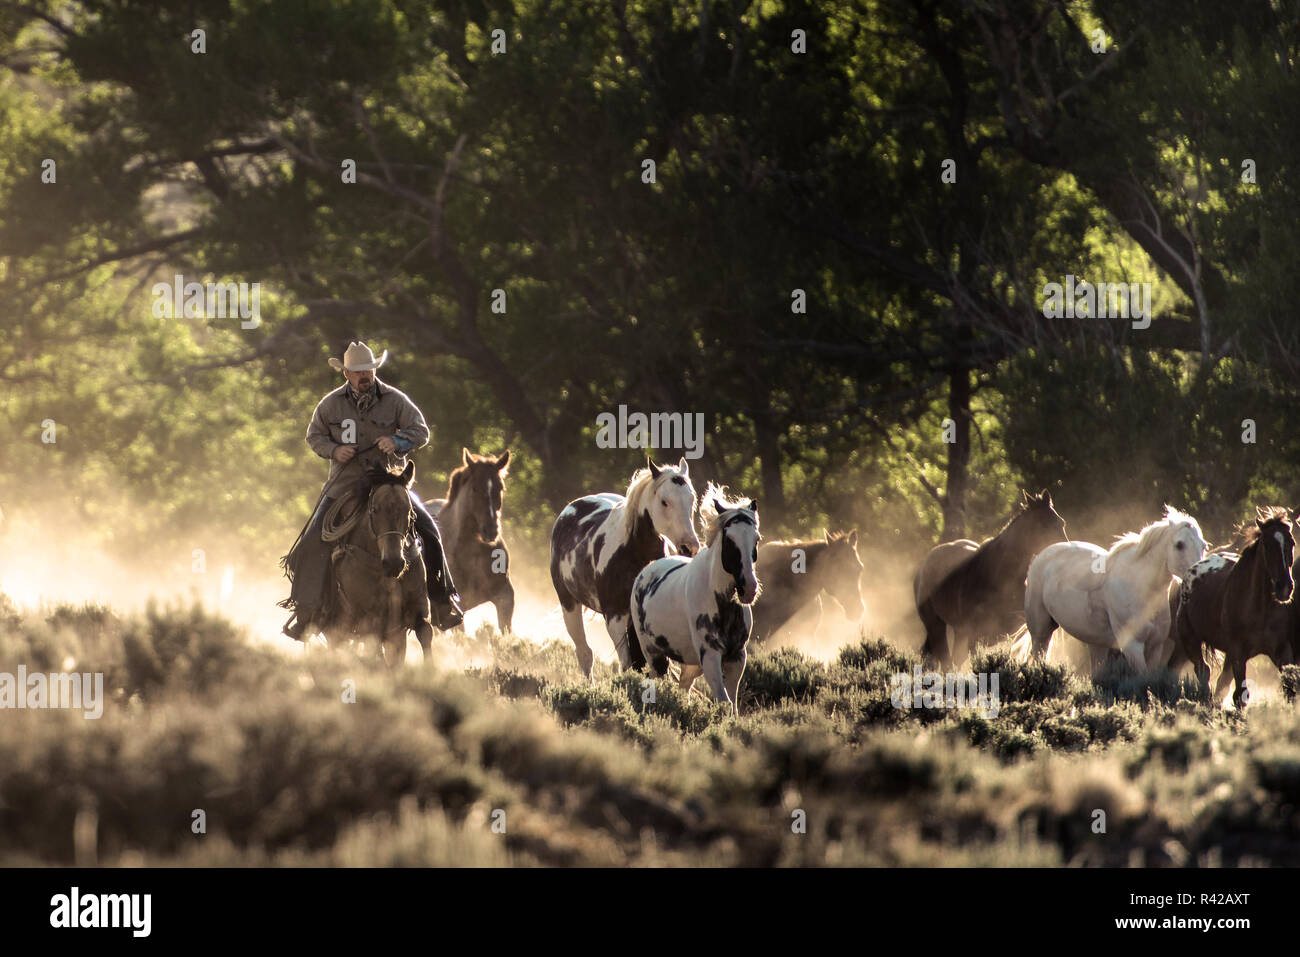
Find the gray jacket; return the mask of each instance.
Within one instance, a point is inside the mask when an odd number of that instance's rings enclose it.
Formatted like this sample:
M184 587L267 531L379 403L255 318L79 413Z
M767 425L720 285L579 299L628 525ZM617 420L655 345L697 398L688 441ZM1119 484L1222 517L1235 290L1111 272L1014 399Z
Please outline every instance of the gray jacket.
M376 400L366 412L360 412L347 384L329 393L317 404L306 437L307 443L315 453L331 462L329 474L322 493L331 499L360 477L364 464L362 460L374 462L376 453L360 454L385 435L398 439L398 452L389 457L399 467L404 468L409 452L424 446L429 442L430 431L421 412L407 395L390 385L375 378ZM354 444L359 452L345 465L332 459L335 449L344 444ZM352 442L344 442L344 429L349 420L354 423L355 436Z

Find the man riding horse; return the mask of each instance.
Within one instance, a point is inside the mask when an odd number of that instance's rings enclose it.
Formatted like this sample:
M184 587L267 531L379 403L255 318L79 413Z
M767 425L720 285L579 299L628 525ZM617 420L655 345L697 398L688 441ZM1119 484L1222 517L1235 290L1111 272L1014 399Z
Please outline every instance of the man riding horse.
M388 358L387 350L377 359L366 344L355 340L347 348L342 361L330 357L330 367L342 372L347 382L318 402L305 439L314 452L332 463L316 510L283 563L291 580L291 597L280 604L294 612L283 633L302 642L329 625L335 589L331 565L332 546L322 540L325 517L335 500L360 479L366 454L375 448L387 460L385 464L399 470L405 467L407 454L428 444L430 433L423 415L407 395L377 378L375 372ZM416 530L421 540L431 609L439 628L446 630L460 624L464 615L444 556L437 526L418 495L410 491Z

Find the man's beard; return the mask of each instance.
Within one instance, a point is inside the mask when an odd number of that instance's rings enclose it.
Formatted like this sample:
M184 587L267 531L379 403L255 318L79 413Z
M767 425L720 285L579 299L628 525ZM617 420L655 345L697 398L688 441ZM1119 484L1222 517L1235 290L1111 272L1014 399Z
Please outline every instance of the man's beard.
M373 404L376 399L377 394L373 386L373 379L371 381L354 387L353 391L359 411L365 411Z

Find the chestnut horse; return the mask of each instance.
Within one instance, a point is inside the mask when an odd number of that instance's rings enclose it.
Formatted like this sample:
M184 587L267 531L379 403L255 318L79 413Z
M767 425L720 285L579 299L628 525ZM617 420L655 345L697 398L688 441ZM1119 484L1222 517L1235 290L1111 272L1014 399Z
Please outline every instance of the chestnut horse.
M511 630L515 598L509 575L509 553L502 538L501 517L505 480L511 453L508 449L499 456L481 455L462 448L462 465L451 472L446 498L425 501L441 531L446 558L465 613L487 601L495 605L499 629L503 634Z
M1019 509L996 535L971 550L967 541L941 544L930 552L950 561L960 558L948 572L933 583L921 581L922 572L938 563L927 557L913 582L917 612L927 630L922 656L943 668L962 661L978 640L1015 632L1023 620L1026 572L1033 557L1047 545L1067 540L1064 521L1054 509L1050 493L1046 489L1034 496L1025 491ZM951 625L956 636L951 654L948 646L947 629Z

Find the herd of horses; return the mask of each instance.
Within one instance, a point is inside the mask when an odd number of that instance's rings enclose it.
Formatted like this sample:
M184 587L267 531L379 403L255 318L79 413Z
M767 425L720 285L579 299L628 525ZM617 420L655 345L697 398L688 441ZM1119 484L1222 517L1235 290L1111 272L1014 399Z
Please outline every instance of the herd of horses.
M1255 519L1239 525L1236 543L1207 554L1208 546L1195 519L1167 505L1164 518L1120 537L1109 549L1069 539L1047 491L1036 495L1025 494L1016 512L997 534L980 545L966 539L935 546L917 571L913 584L917 611L926 629L924 656L941 667L960 663L974 643L1016 635L1018 649L1043 658L1058 628L1089 646L1094 668L1108 657L1123 656L1137 673L1167 667L1176 671L1190 662L1199 681L1208 683L1207 649L1226 659L1213 695L1218 702L1233 681L1233 702L1239 709L1247 703L1246 663L1256 655L1265 655L1278 667L1300 663L1300 603L1291 602L1295 577L1293 525L1285 508L1258 509ZM955 639L950 652L947 635L951 628Z
M1198 679L1208 683L1207 648L1225 660L1214 695L1219 701L1232 680L1236 707L1247 703L1246 662L1263 653L1279 667L1300 662L1300 602L1291 602L1295 575L1293 525L1285 509L1268 508L1240 527L1235 550L1209 548L1195 519L1172 507L1145 528L1122 536L1109 548L1070 539L1048 491L1024 496L1001 531L982 543L966 539L942 543L931 550L913 576L913 598L926 635L922 649L927 665L945 670L965 662L977 645L1015 636L1020 652L1045 657L1059 628L1090 647L1094 667L1120 655L1137 671L1191 664ZM712 482L698 498L684 457L675 466L652 463L634 473L625 494L602 492L574 499L556 517L550 538L550 576L581 670L590 680L594 657L583 626L586 609L602 617L622 669L648 668L662 677L675 662L683 689L702 675L716 698L735 707L749 641L771 639L804 607L820 606L823 591L854 621L863 616L856 529L804 541L761 542L757 502L733 498ZM465 449L443 499L429 501L465 611L491 602L502 632L511 631L514 601L501 516L510 452L482 456ZM429 657L431 630L423 584L401 585L401 576L416 571L409 501L384 489L411 486L411 465L399 476L376 470L369 493L369 522L357 524L355 548L366 552L367 539L379 560L366 567L390 582L369 592L387 596L348 618L347 635L378 634L390 662L401 663L409 629ZM702 544L696 525L697 509L705 536Z

